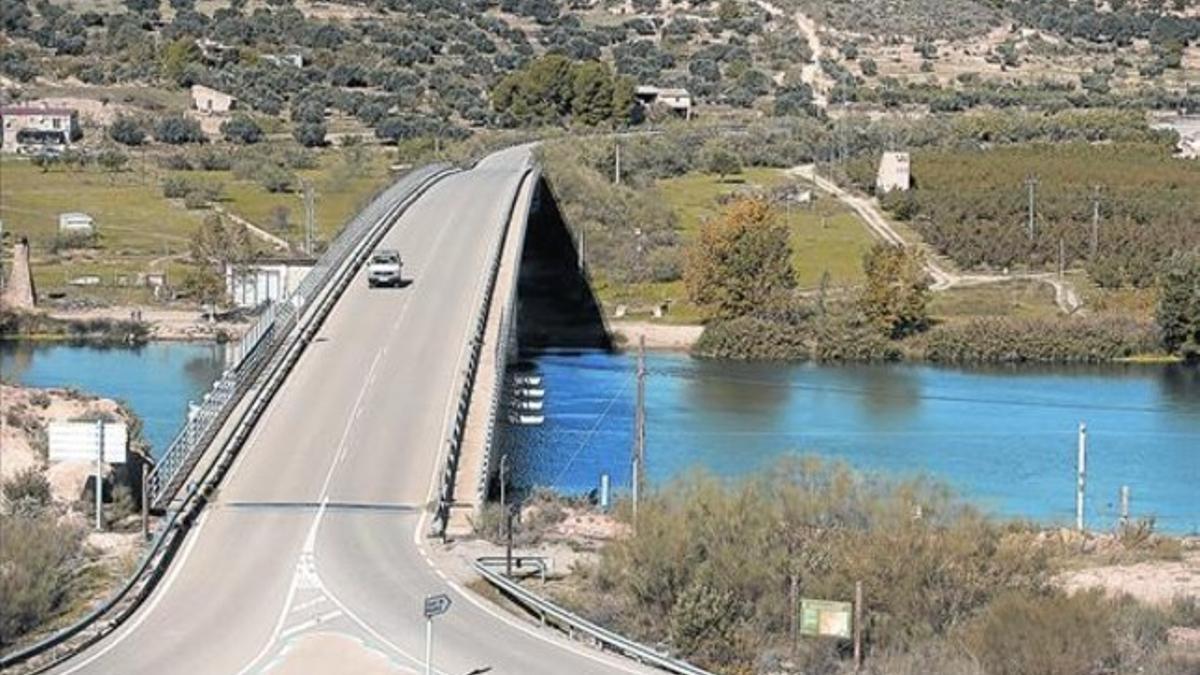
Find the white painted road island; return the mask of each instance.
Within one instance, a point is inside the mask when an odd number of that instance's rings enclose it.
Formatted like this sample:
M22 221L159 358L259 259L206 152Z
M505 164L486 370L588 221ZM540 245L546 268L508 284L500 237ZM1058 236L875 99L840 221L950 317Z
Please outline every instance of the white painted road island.
M379 246L401 251L410 285L400 289L369 289L363 270L349 286L263 416L214 499L192 529L170 569L148 600L118 629L54 671L60 673L425 673L423 598L447 592L454 602L449 612L437 618L433 664L435 672L554 675L648 671L507 614L454 585L430 561L424 540L446 422L458 392L455 387L485 262L504 226L528 164L528 147L493 154L472 169L440 180L400 217Z

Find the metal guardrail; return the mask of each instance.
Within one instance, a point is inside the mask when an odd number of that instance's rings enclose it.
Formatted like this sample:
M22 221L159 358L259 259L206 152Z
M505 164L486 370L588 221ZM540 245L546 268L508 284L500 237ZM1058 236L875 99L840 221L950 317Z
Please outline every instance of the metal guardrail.
M264 332L250 357L266 363L261 380L255 385L253 401L243 412L236 428L225 442L217 459L208 465L199 480L193 482L176 510L170 511L131 577L112 595L78 621L31 645L0 656L0 671L44 657L43 662L30 667L29 672L41 672L57 664L113 631L134 612L160 579L191 525L199 516L210 495L232 464L242 444L308 343L373 246L386 232L396 217L440 178L454 171L446 165L433 165L410 173L387 190L367 209L377 220L368 227L349 232L355 241L342 245L338 267L329 267L320 285L314 283L300 286L308 289L308 313L294 312L289 333L272 324L276 343L269 348L263 339L272 332ZM244 360L236 369L245 370L248 364ZM389 201L374 209L384 197Z
M235 348L234 359L198 405L189 410L188 418L147 478L147 494L153 509L164 510L215 437L244 394L256 381L267 362L288 340L299 319L363 240L369 236L408 195L433 176L447 169L447 165L432 165L412 172L390 186L351 220L304 277L299 286L287 299L270 304Z
M477 293L480 299L476 304L475 326L470 339L470 352L465 370L462 374L459 396L453 423L446 440L447 452L442 472L435 511L431 526L431 535L444 537L449 523L450 509L454 501L454 491L468 411L473 394L491 303L513 212L522 187L533 169L528 163L515 187L501 233L497 238L489 255L489 266L481 287ZM486 446L490 450L492 434L496 412L494 400L489 413L490 418ZM502 382L504 375L503 370L497 370L497 383ZM487 476L489 457L485 457L483 474Z
M710 672L618 634L595 624L531 592L504 576L490 569L490 561L477 560L473 568L488 582L506 596L529 611L538 615L544 624L552 624L574 638L581 634L588 636L600 647L678 675L713 675Z

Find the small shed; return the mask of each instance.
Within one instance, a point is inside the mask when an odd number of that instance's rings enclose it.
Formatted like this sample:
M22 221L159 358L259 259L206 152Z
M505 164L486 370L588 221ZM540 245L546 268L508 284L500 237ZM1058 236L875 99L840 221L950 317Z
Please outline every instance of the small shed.
M227 113L236 106L236 98L223 92L201 85L192 85L191 94L195 109L201 112L211 114L220 114Z
M95 233L95 224L94 220L90 215L80 212L59 213L59 222L58 229L61 234L71 234L90 235Z
M876 187L876 192L881 194L895 190L908 191L911 187L910 155L906 152L885 152L882 156L877 176Z
M226 288L231 302L237 307L249 309L261 306L265 303L283 300L299 287L300 282L316 263L314 259L260 259L252 263L233 265L227 265L225 270Z

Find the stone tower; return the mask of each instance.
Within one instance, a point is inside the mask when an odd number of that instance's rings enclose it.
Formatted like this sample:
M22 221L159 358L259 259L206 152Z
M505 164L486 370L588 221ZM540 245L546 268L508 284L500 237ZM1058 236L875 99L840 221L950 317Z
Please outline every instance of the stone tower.
M0 305L9 308L28 310L34 309L36 302L36 296L30 268L30 254L28 240L23 237L13 246L13 258L8 278L4 287L3 294L0 298Z

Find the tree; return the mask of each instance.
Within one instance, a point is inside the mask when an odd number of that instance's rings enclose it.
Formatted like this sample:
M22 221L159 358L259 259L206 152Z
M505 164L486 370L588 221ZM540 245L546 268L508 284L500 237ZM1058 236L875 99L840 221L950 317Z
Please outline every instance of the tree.
M193 261L201 265L220 266L245 262L251 259L254 252L249 233L242 224L227 221L214 213L205 219L191 241L190 252Z
M186 37L182 37L168 44L163 50L160 62L160 72L163 78L178 85L186 84L186 76L189 71L189 67L199 62L201 57L200 51L193 39Z
M859 306L864 315L885 335L897 339L924 329L928 324L929 279L924 269L923 258L918 252L884 243L878 243L865 254L863 261L866 283L859 298Z
M297 142L306 147L316 147L323 146L326 141L326 126L322 123L301 123L296 126L293 131L293 137Z
M1190 361L1200 360L1200 251L1175 254L1159 279L1160 297L1155 317L1160 329L1163 346L1170 352L1177 352Z
M207 140L198 121L180 114L172 114L159 119L155 126L154 135L158 141L174 145L190 143L202 143Z
M145 141L146 133L143 127L136 119L122 115L116 118L109 129L109 135L112 140L127 146L136 146L140 145Z
M221 124L220 129L225 139L231 142L245 145L257 143L262 139L264 134L262 129L254 119L243 113L235 114L232 118Z
M211 319L215 311L215 307L224 297L225 289L221 275L210 265L191 269L184 275L181 284L181 290L186 294L194 298L206 308L207 315Z
M728 175L740 174L742 170L740 159L725 143L716 139L714 139L705 144L702 153L702 162L707 172L717 174L723 182Z
M573 119L576 123L586 126L597 126L610 120L613 115L614 92L612 75L607 65L593 60L576 66L572 70L572 95L571 108Z
M765 201L758 199L740 199L730 204L721 215L702 224L698 235L687 247L684 274L684 280L689 298L704 309L712 318L727 319L753 315L772 306L781 295L793 289L796 283L791 264L790 231L786 224L778 220Z

